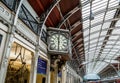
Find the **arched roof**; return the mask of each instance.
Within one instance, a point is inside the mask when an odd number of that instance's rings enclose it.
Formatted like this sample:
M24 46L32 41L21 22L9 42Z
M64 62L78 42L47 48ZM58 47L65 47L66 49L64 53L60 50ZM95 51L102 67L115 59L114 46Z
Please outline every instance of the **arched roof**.
M28 0L31 5L37 13L41 18L47 15L45 22L45 25L48 27L53 27L63 29L67 29L70 31L72 44L72 58L77 61L74 63L72 62L71 64L77 64L77 67L79 67L81 63L82 63L85 61L89 61L99 59L104 59L112 61L112 59L115 59L119 57L120 53L120 28L119 29L120 25L120 2L117 0ZM85 71L86 72L90 72L93 70L98 73L101 71L101 67L106 67L106 64L105 64L101 62L95 62L97 63L93 63L86 66Z

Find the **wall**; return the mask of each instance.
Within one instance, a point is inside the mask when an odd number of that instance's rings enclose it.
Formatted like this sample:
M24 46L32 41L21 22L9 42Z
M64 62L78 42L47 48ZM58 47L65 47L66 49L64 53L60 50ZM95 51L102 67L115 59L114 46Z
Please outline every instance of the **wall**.
M6 33L8 29L9 28L0 22L0 34L2 35L2 39L0 47L0 62L1 64L1 60L4 49L6 41L6 36L7 34Z
M14 12L7 8L4 4L0 2L0 34L4 35L3 36L2 42L0 48L0 63L1 61L2 55L5 53L7 53L8 55L8 57L7 59L5 54L5 59L4 61L4 57L2 63L4 63L5 60L6 62L6 64L4 64L0 65L2 69L2 71L0 70L1 75L3 72L3 74L0 78L0 83L4 83L3 81L6 73L7 67L8 63L7 65L7 60L9 59L9 55L8 53L11 51L8 50L7 49L7 47L5 48L5 45L9 44L9 46L11 46L13 42L15 42L21 45L22 46L23 46L29 50L32 51L35 57L32 59L34 59L33 64L31 72L30 70L31 75L32 76L30 76L32 80L31 79L31 83L35 83L34 79L35 77L35 81L36 80L35 76L36 74L35 70L36 71L35 67L36 67L35 63L37 62L37 59L35 59L36 57L40 56L42 57L49 62L49 60L47 54L47 48L46 44L42 41L40 39L39 44L40 49L39 49L37 54L37 49L36 51L38 40L37 42L38 38L37 35L29 29L29 27L24 24L20 19L17 19L17 23L16 26L13 26L13 20L15 15ZM36 20L38 19L35 17L38 17L34 10L33 9L29 4L27 1L28 0L24 0L23 4L24 4L26 8L30 8L28 9ZM8 32L8 28L9 29L4 23L4 22L12 27L11 29L10 27L11 31ZM8 40L8 43L5 42L7 41L6 38L7 40L9 36L12 41L12 43ZM47 74L49 77L49 69L48 67ZM39 75L38 78L40 77L44 77L43 75ZM42 26L44 27L44 30L46 30L46 26ZM47 76L47 81L49 81L48 77ZM7 50L8 51L4 52L5 49ZM13 27L15 29L12 29ZM8 47L9 49L11 48L9 47ZM2 82L1 81L2 78Z

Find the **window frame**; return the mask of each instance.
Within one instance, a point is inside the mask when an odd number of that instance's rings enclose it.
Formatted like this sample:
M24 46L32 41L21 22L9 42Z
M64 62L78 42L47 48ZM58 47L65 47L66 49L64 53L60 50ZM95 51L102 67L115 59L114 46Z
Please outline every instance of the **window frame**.
M31 31L34 32L37 35L39 34L39 31L38 31L40 27L39 27L39 24L36 19L33 17L33 15L29 12L29 10L22 4L20 11L22 9L23 14L24 13L26 18L23 18L20 16L20 12L18 16L19 19L21 20L25 25L28 26ZM33 21L37 25L37 31L34 30L34 28L31 23L32 21L28 19L28 16L27 16L25 11L27 11L28 14L29 14L32 19L35 20ZM27 21L29 24L26 23L25 21ZM28 20L26 20L27 18ZM35 21L35 22L34 21Z

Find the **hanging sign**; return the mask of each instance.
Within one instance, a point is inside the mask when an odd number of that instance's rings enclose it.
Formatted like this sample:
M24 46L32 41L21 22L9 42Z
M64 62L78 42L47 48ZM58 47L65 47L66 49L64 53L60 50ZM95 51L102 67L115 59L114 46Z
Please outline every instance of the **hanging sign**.
M37 73L40 74L46 74L47 65L47 61L44 60L39 57L38 60L37 69Z

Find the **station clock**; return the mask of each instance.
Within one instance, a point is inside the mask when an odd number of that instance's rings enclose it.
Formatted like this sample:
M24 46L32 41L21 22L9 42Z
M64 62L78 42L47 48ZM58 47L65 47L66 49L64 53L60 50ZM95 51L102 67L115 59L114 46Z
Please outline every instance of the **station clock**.
M64 53L68 53L69 44L68 39L69 41L69 36L68 31L64 30L59 30L61 29L57 30L59 29L49 29L48 32L48 42L47 40L48 46L48 51L51 53L59 54Z

